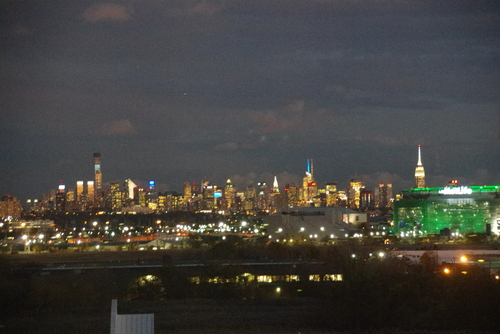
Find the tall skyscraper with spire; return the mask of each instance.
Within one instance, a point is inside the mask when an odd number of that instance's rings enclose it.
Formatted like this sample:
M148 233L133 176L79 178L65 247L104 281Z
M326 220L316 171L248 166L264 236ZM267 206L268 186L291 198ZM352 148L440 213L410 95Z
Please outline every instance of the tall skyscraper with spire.
M415 180L416 188L425 188L425 173L423 165L421 159L421 149L419 144L418 146L418 159L417 166L415 170Z
M278 183L276 175L274 178L272 190L271 201L271 213L274 213L278 211L283 209L284 205L283 197L280 193Z
M273 194L277 194L281 193L279 191L279 187L278 183L277 178L278 177L274 176L273 189Z
M307 168L305 174L306 174L303 180L303 198L302 198L304 206L309 206L313 203L313 199L317 194L317 184L314 179L314 170L313 159L307 159Z
M100 193L102 190L102 181L101 162L100 153L94 153L94 188L96 193Z

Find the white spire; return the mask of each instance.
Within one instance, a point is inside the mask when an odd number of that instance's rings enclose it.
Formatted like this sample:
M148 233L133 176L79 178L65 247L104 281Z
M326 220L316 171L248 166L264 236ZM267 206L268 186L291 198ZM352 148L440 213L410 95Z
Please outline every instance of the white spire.
M420 166L422 165L421 158L421 154L420 143L418 146L418 160L417 165Z
M273 187L273 192L275 193L279 193L279 188L278 183L276 175L274 178Z

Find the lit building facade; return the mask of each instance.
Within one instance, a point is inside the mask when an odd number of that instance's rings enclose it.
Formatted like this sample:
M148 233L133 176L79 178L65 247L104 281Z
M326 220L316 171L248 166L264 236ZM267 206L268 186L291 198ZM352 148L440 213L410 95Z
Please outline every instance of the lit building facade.
M95 193L94 181L87 181L87 197L90 202L94 201Z
M244 211L245 211L249 212L253 210L254 206L254 202L256 199L256 193L255 188L251 187L247 187L244 193Z
M292 183L293 184L287 184L285 188L287 207L291 208L299 206L299 200L300 202L299 195L299 190L296 185Z
M56 210L57 212L61 212L65 211L66 207L66 194L65 185L59 185L58 190L56 193L55 200L56 198Z
M84 192L84 181L77 181L76 186L76 199L79 203L82 199L82 196Z
M326 206L334 206L338 205L338 199L337 184L335 183L327 183L325 186L326 202Z
M356 177L352 179L351 180L348 191L348 207L352 209L356 209L360 208L361 196L361 190L365 187L362 183L362 182L361 178L357 177Z
M123 194L120 188L120 185L116 182L111 182L109 192L109 197L111 209L114 210L121 208L123 205Z
M227 179L225 187L223 197L224 195L224 203L223 208L226 210L232 210L234 211L236 195L236 190L230 180L231 179Z
M462 235L470 233L482 233L500 235L500 186L461 186L457 187L421 188L404 190L399 198L393 204L393 216L395 227L395 232L401 236L449 235Z
M13 196L10 196L6 195L0 199L0 218L9 218L7 217L16 218L20 218L23 210L21 202L17 200L17 198Z
M269 190L266 182L260 182L257 184L258 188L254 205L254 210L261 211L265 211L269 210Z

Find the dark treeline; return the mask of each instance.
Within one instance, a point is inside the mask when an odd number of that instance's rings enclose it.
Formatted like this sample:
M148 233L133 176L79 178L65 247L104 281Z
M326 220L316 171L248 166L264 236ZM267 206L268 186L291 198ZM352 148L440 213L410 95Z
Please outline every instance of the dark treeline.
M88 317L98 311L107 319L110 299L117 298L124 307L138 312L148 312L156 307L177 301L182 303L195 300L215 300L253 307L271 305L284 309L292 305L307 305L307 312L295 316L293 325L300 324L306 328L321 330L371 330L387 328L433 330L497 330L499 323L496 310L500 304L500 285L485 268L468 266L466 275L459 270L447 275L443 274L434 258L426 256L417 264L404 259L374 256L379 249L348 244L333 246L315 246L306 244L290 246L274 243L248 246L233 239L215 245L203 254L207 264L197 274L200 280L197 285L190 280L194 273L167 263L161 268L155 269L147 278L132 271L94 270L79 274L41 275L36 270L37 263L31 263L29 272L7 264L1 265L0 292L1 325L15 333L13 326L23 333L28 323L21 319L31 319L36 325L36 319L50 317L56 314L68 317ZM245 258L250 253L255 256L256 247L260 249L259 255L270 260L298 258L310 261L321 261L327 273L343 274L343 282L313 282L304 280L267 284L244 279L242 269L237 266L223 266L221 260ZM107 332L106 323L95 326L95 332ZM228 283L212 283L215 278ZM302 269L298 268L296 273L307 275ZM161 314L155 314L158 319L161 328ZM280 294L276 293L276 286L281 286ZM65 330L71 327L71 323L65 323Z

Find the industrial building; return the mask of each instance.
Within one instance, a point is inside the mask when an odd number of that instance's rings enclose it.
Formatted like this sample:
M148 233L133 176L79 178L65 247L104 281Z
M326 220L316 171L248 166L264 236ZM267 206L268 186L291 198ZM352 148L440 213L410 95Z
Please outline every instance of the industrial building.
M270 238L274 240L320 240L324 238L343 238L351 236L358 231L360 226L368 223L368 218L367 213L355 211L347 208L337 207L302 207L300 208L280 212L272 215L262 217L264 224Z
M393 213L395 233L401 237L410 236L445 235L457 238L467 234L479 233L500 236L500 186L448 186L446 187L420 188L404 190L398 200L394 202Z

